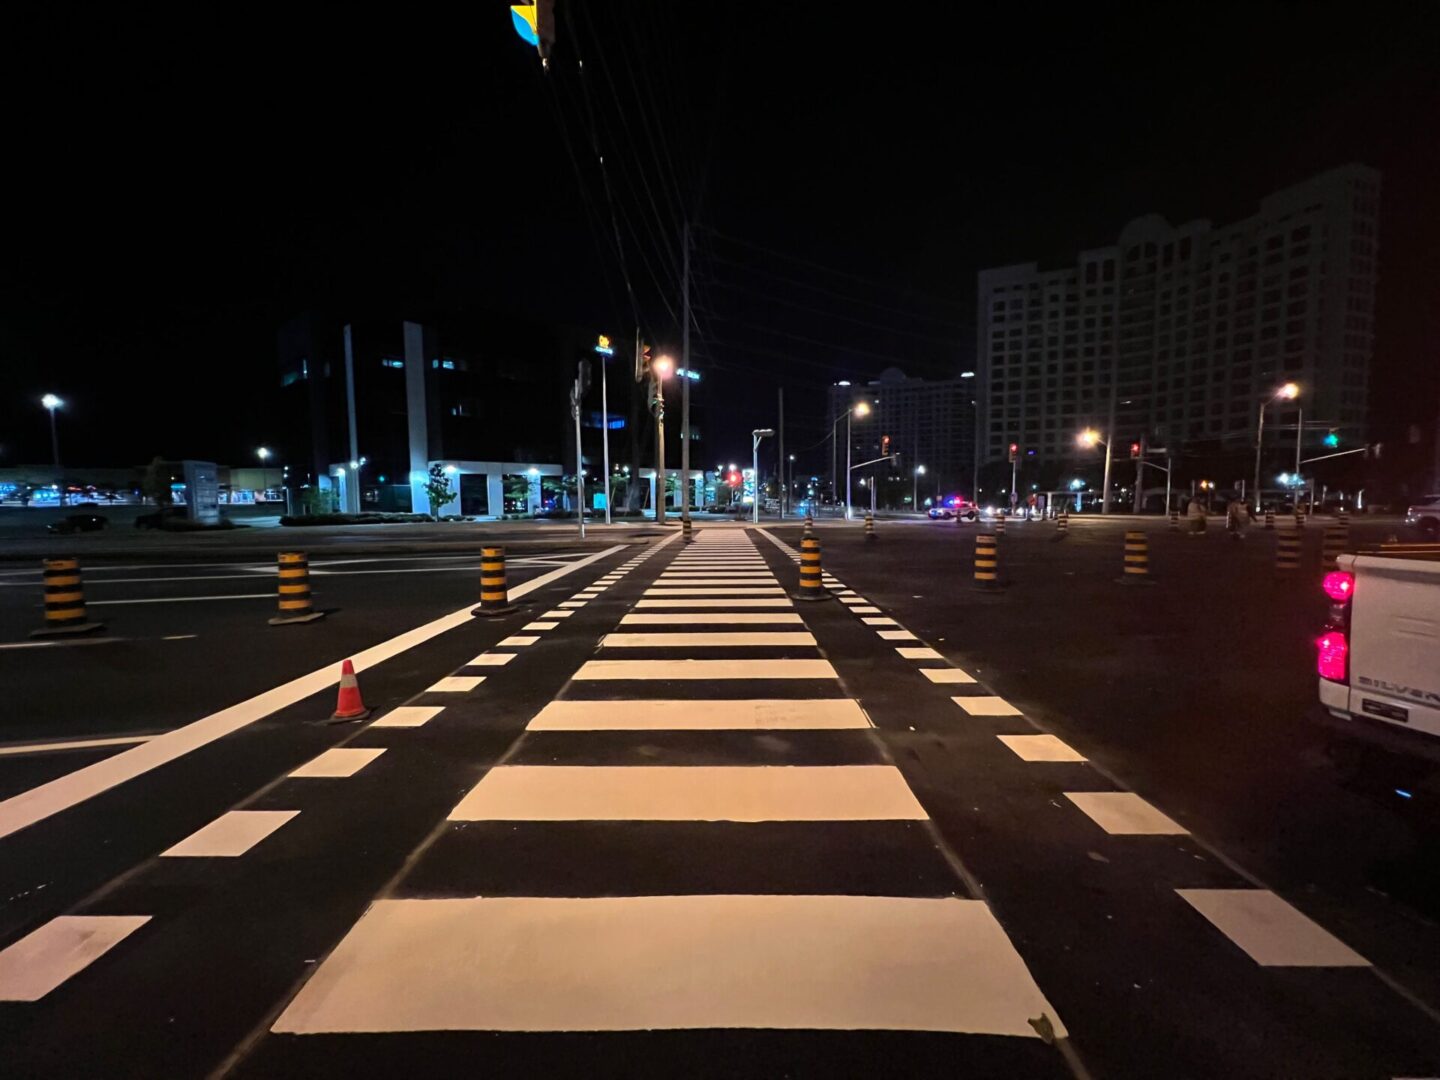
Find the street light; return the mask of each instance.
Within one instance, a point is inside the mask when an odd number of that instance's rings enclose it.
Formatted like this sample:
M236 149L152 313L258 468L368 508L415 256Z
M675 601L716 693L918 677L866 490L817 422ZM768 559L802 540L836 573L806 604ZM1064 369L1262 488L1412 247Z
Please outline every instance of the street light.
M1260 514L1262 507L1261 478L1261 461L1263 442L1263 431L1266 407L1280 400L1293 400L1299 396L1300 387L1295 382L1288 382L1276 390L1270 397L1261 403L1258 412L1255 465L1255 512ZM1300 430L1303 426L1303 419L1297 430L1297 463L1299 455L1298 449L1301 436Z
M664 354L652 361L651 370L655 382L654 409L656 420L656 449L657 453L655 519L658 524L665 524L665 510L666 484L664 450L664 381L674 370L673 360Z
M755 524L759 525L760 488L758 466L758 450L761 440L765 437L772 437L776 434L774 429L754 429L752 433L752 467L754 476L755 492L753 506L753 520Z
M847 474L845 514L846 520L851 519L851 466L853 441L851 437L851 415L863 418L871 412L870 404L862 400L855 403L832 422L832 487L835 464L834 442L839 420L845 419L847 427L847 453L846 458Z
M265 463L272 454L268 448L261 446L256 451L258 457L262 463Z
M1108 514L1110 509L1110 483L1112 460L1111 441L1108 437L1102 440L1100 433L1092 428L1083 431L1077 435L1077 442L1082 448L1091 449L1097 445L1102 445L1105 450L1102 492L1102 514Z
M51 393L47 393L41 399L41 404L49 413L50 426L52 439L52 448L53 462L58 474L61 466L55 413L58 407L63 407L64 403L59 397ZM66 496L65 485L60 482L60 504L65 506ZM62 478L57 475L57 480Z
M914 470L914 476L912 498L912 508L918 508L918 478L926 473L926 467L922 464L916 466Z

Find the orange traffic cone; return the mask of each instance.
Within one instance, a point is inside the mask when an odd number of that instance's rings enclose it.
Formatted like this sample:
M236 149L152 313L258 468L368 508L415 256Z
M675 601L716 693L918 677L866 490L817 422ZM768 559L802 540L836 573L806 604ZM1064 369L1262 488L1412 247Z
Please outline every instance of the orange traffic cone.
M354 721L363 719L369 716L371 710L365 708L352 661L348 659L343 662L339 686L336 710L332 715L331 721Z

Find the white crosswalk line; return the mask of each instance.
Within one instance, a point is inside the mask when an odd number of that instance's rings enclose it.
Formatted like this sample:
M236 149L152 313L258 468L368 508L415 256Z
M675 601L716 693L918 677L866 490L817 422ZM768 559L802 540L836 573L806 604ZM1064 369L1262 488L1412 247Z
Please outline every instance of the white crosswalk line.
M782 730L865 729L871 726L861 707L852 699L789 699L707 700L703 699L592 701L555 700L546 705L528 725L529 730L540 731L679 730Z
M604 648L672 648L715 647L812 646L817 645L814 636L807 631L782 632L708 632L612 633L601 638L600 645Z
M733 659L717 660L668 659L664 660L588 660L573 677L578 681L623 680L833 679L839 678L832 665L824 659Z

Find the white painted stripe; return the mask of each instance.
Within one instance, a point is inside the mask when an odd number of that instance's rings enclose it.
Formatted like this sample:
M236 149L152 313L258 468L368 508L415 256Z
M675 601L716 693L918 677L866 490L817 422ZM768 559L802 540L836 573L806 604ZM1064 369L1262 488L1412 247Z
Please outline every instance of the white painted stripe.
M36 1002L84 969L148 921L149 915L58 916L0 951L0 1001L17 1002Z
M469 692L485 680L485 676L447 676L428 687L426 692L449 693L457 693Z
M857 614L879 614L881 609L877 607L868 605L857 605L850 608L851 612Z
M41 743L10 745L0 746L0 756L22 755L108 747L112 746L131 745L147 742L157 736L151 735L143 735L94 739L81 739Z
M967 673L962 670L954 668L923 668L918 671L933 683L940 684L972 684L976 681Z
M709 581L718 581L725 583L740 581L760 581L775 580L775 575L767 571L750 571L740 572L704 570L691 572L666 572L657 579L658 582L677 581L684 583L693 583Z
M1261 966L1342 967L1370 966L1367 960L1271 891L1260 889L1177 889L1176 893Z
M370 727L399 727L408 728L422 726L443 711L443 706L401 706L392 710L372 723Z
M1088 760L1053 734L1030 734L1028 735L998 735L997 738L1023 760L1029 762L1084 762Z
M451 820L530 821L639 820L764 822L768 821L925 820L926 815L896 767L887 765L851 766L503 766L491 769L448 815Z
M924 647L897 647L896 651L903 659L918 660L929 659L942 660L943 656L932 648Z
M539 636L535 635L513 635L499 641L496 647L526 647L534 644L540 640Z
M170 848L161 853L162 857L239 857L298 815L299 810L269 811L242 810L227 812Z
M545 619L561 619L568 618L575 613L569 610L563 610L556 609L543 613L541 617Z
M1022 715L1021 711L1001 697L989 695L978 695L974 696L952 696L952 701L968 714L974 716L1017 716Z
M816 646L816 638L807 631L759 631L755 632L704 632L612 633L601 637L600 646L605 648L745 647L780 646Z
M547 731L668 730L791 730L864 729L872 726L855 700L838 699L790 699L706 700L702 699L599 701L551 701L528 724L530 730Z
M484 653L473 658L464 666L503 666L509 663L515 658L516 654L512 653Z
M691 612L687 613L631 613L622 617L619 625L676 625L709 624L757 625L767 624L803 625L802 617L792 612Z
M795 605L788 599L758 599L738 598L730 600L706 599L681 600L667 599L642 599L635 603L636 609L743 609L766 608L790 608Z
M0 838L69 808L236 731L319 692L333 688L338 680L339 659L317 670L134 747L0 802ZM372 646L352 657L357 674L392 658L447 631L473 622L472 603L459 610ZM624 545L617 545L522 583L509 593L516 599L621 550Z
M779 587L720 587L698 586L666 587L653 586L645 590L645 597L715 596L732 596L736 597L784 595L784 590Z
M1186 835L1187 830L1133 793L1127 792L1065 792L1065 797L1111 835Z
M588 660L573 677L577 680L647 680L774 679L833 679L838 677L829 661L813 659L741 659L707 660L676 659L672 660Z
M866 599L852 595L850 596L843 596L839 597L840 601L847 605L862 605L867 603Z
M914 634L907 630L903 629L894 629L888 630L882 629L877 631L878 636L883 640L890 641L909 641L918 640Z
M635 1031L701 1029L880 1030L931 1031L1036 1038L1030 1020L1046 1015L1060 1038L1067 1031L984 901L864 896L708 895L572 898L482 898L383 900L373 903L270 1029L279 1034L451 1031Z
M892 618L881 616L868 616L861 619L862 623L868 626L881 627L887 626L893 627L899 624Z
M585 606L586 601L580 600L569 600L559 603L561 608L577 609Z
M383 748L360 748L338 747L327 750L287 775L292 778L345 778L354 775L385 752Z
M534 621L524 625L521 629L525 631L547 631L555 629L559 624L553 621Z

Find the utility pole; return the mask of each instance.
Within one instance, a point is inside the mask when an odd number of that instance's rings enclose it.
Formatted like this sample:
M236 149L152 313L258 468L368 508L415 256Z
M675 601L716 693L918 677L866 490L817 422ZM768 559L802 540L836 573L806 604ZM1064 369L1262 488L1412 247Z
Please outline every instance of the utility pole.
M580 409L584 390L583 384L584 380L585 361L581 361L577 368L577 374L571 390L571 408L575 426L576 448L576 479L577 517L580 539L585 539L583 456L581 437Z
M680 487L681 491L681 520L688 522L690 518L690 445L691 441L689 404L691 376L690 339L691 312L690 305L690 227L687 219L683 228L682 326L682 366L684 373L682 384L682 434Z
M1103 481L1102 504L1102 514L1109 514L1111 510L1111 468L1113 456L1112 448L1116 433L1116 419L1118 388L1118 349L1112 352L1106 437L1106 448Z
M786 482L786 462L784 445L784 392L782 386L778 390L778 450L777 459L779 467L778 472L782 489L780 495L779 510L782 521L786 517L789 494L789 486Z
M656 420L656 494L655 517L656 522L663 525L666 520L665 506L666 490L664 432L664 413L663 382L658 376L652 375L653 408Z
M1136 462L1136 473L1135 490L1132 505L1132 513L1139 514L1143 506L1143 498L1142 493L1145 462L1145 456L1147 448L1147 439L1143 434L1139 442L1140 452Z

